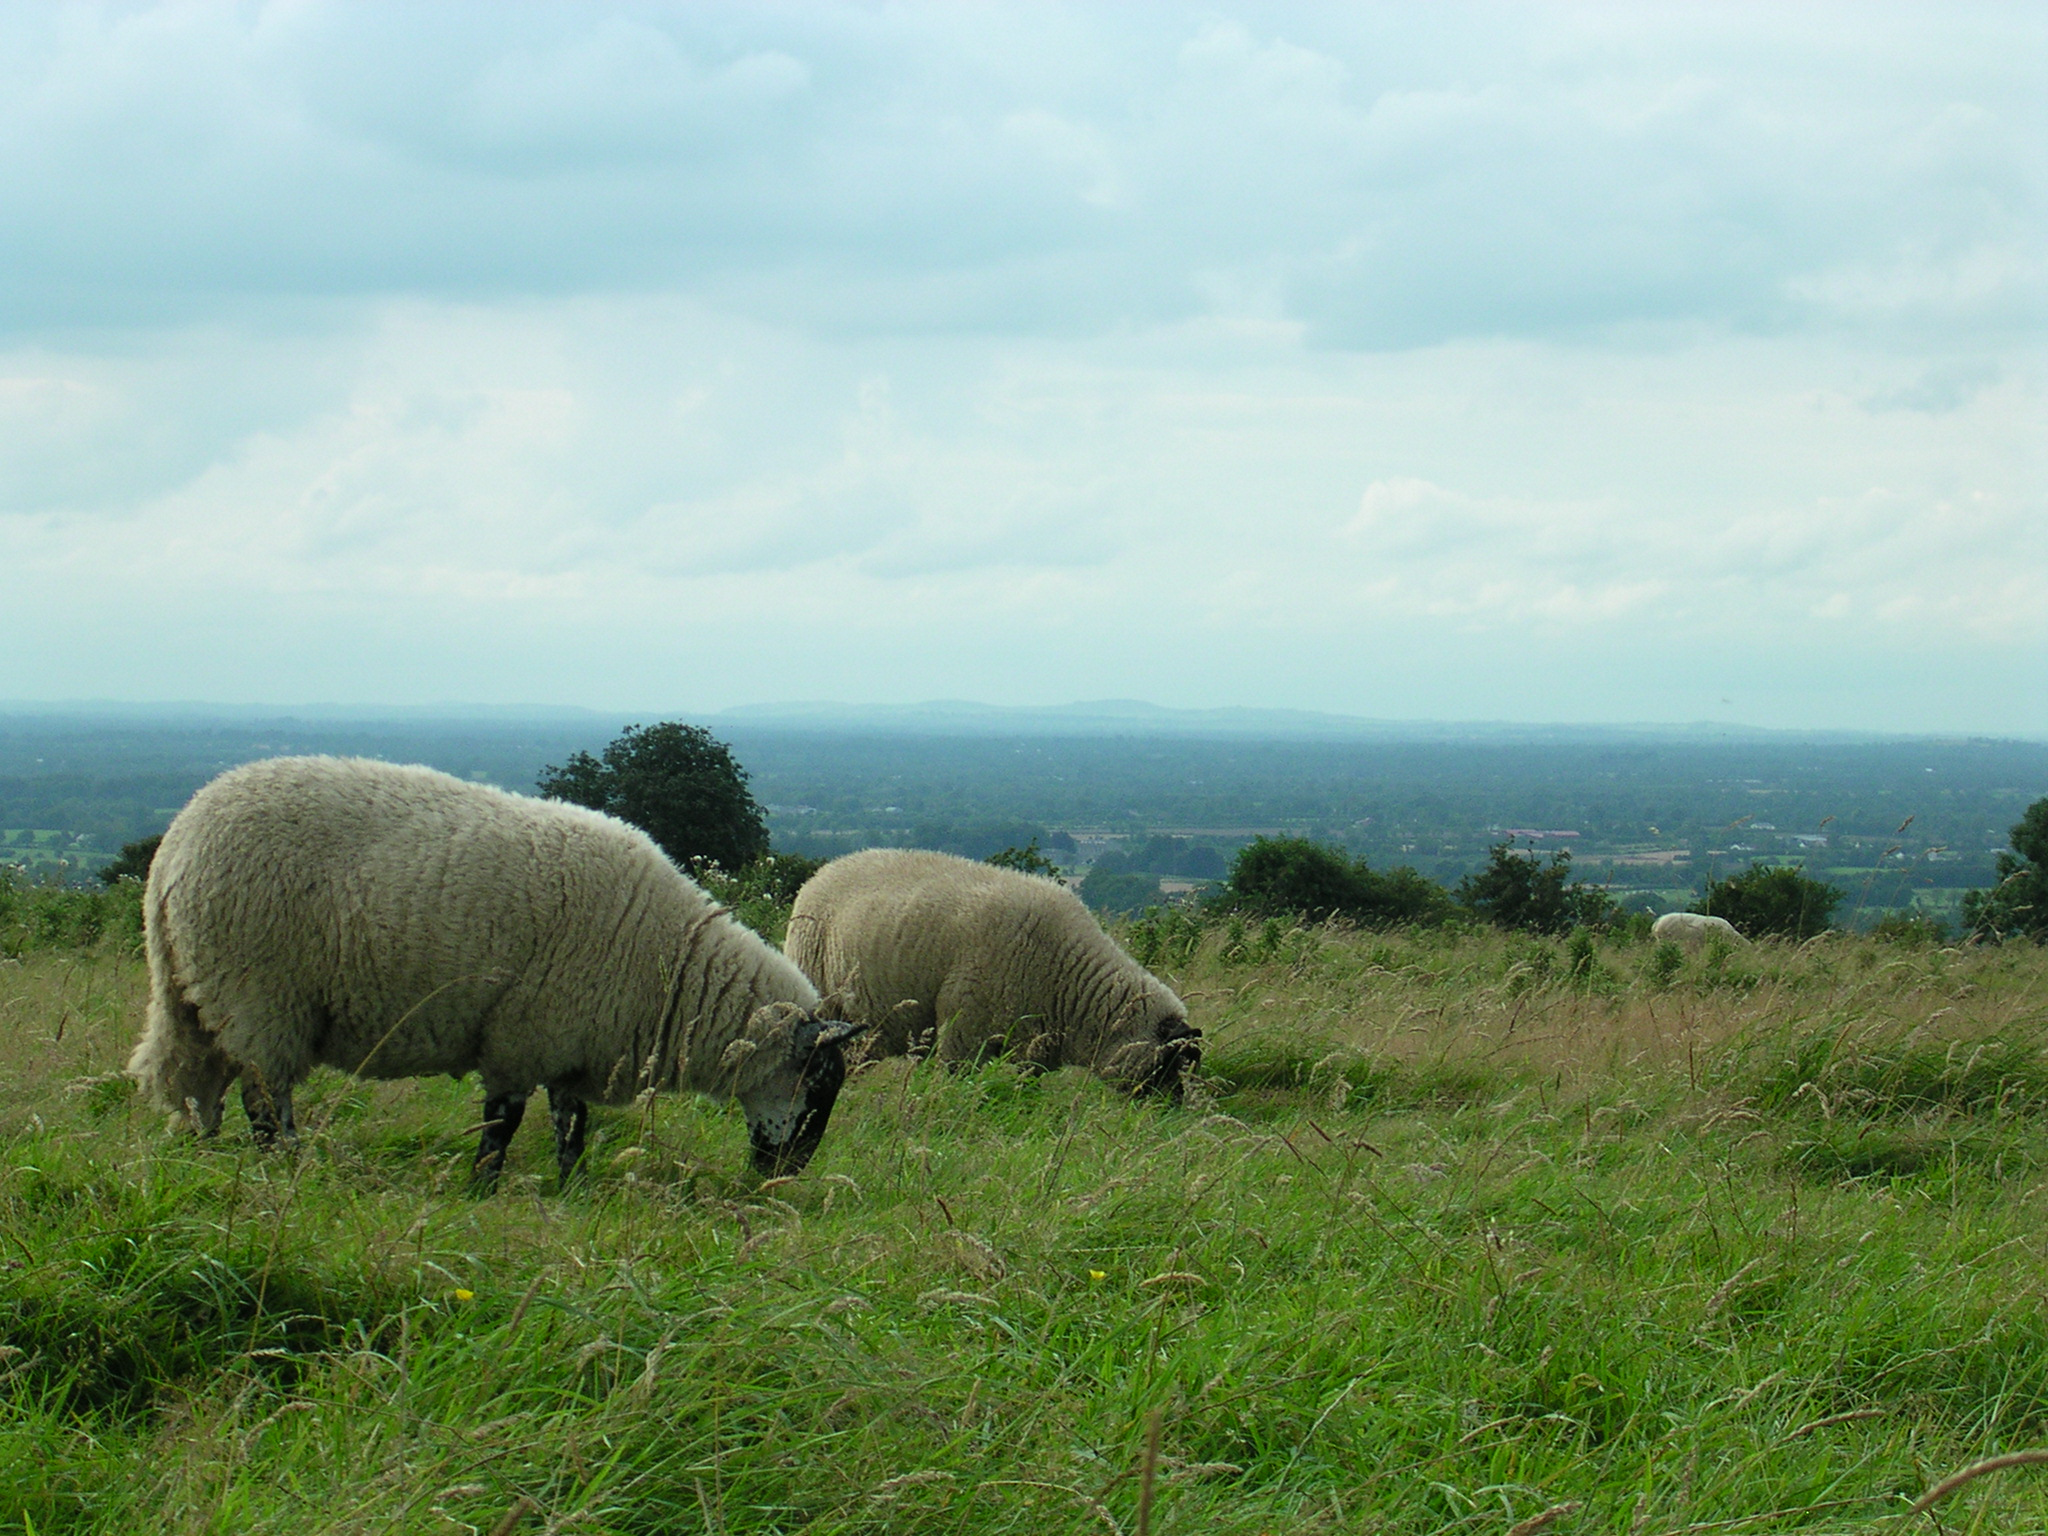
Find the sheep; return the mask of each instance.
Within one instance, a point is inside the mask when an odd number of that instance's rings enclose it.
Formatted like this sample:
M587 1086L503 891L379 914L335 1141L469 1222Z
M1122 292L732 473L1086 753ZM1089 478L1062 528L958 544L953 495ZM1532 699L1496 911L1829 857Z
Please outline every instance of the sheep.
M1078 1064L1135 1093L1161 1093L1179 1101L1183 1073L1199 1065L1200 1049L1182 1000L1120 949L1075 896L1055 881L931 851L871 849L831 861L802 887L793 904L785 950L819 988L847 998L847 1017L871 1026L870 1055L901 1055L928 1039L941 1060L956 1065L1006 1052L1036 1071Z
M291 1091L317 1063L373 1079L480 1072L486 1102L475 1176L494 1180L535 1086L547 1085L560 1175L566 1181L583 1152L590 1102L618 1105L649 1089L686 1089L743 1104L756 1169L772 1176L800 1171L817 1147L844 1078L843 1044L861 1030L833 1015L795 965L717 906L637 829L593 810L506 793L427 769L359 759L300 757L267 759L226 772L201 789L169 826L145 886L144 938L151 986L146 1024L127 1069L181 1129L217 1134L224 1094L238 1076L252 1132L264 1145L294 1133Z
M1716 936L1734 945L1748 942L1733 925L1721 917L1689 912L1671 912L1659 916L1652 926L1651 935L1654 942L1674 942L1690 950L1697 950Z

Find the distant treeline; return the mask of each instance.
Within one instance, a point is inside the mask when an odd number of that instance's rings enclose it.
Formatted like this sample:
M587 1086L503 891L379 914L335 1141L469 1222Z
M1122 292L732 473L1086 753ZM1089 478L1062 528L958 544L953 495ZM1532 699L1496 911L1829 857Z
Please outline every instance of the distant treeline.
M819 859L873 844L938 847L977 858L1032 840L1068 868L1093 861L1104 877L1204 879L1260 833L1311 837L1384 869L1405 866L1448 888L1486 864L1488 848L1514 828L1579 834L1541 846L1573 848L1580 872L1635 889L1687 890L1758 857L1801 858L1848 889L1850 906L1886 905L1933 886L1954 893L1995 881L1994 854L2025 807L2048 792L2048 743L1979 740L1866 742L1622 737L1609 741L1263 741L1136 737L956 738L746 729L726 736L766 813L775 848ZM0 715L0 835L44 832L43 858L64 839L81 839L75 871L162 827L195 788L228 765L283 752L330 752L426 763L456 774L530 792L544 765L603 748L612 728L580 722L114 720ZM1682 857L1668 868L1626 863L1649 847Z

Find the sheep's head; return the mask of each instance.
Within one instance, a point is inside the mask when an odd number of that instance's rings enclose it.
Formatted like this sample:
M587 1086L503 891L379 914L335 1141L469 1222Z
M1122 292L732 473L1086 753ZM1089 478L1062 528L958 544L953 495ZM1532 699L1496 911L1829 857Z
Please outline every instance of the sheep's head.
M749 1065L769 1056L765 1069L749 1073L737 1093L748 1121L754 1166L760 1173L773 1177L798 1173L818 1148L846 1074L844 1046L867 1026L800 1013L794 1019L780 1019Z
M1188 1024L1184 1005L1168 991L1160 1005L1148 1011L1140 1027L1126 1033L1122 1044L1113 1046L1105 1062L1102 1075L1128 1088L1134 1096L1160 1095L1177 1104L1183 1099L1185 1075L1199 1067L1201 1031Z

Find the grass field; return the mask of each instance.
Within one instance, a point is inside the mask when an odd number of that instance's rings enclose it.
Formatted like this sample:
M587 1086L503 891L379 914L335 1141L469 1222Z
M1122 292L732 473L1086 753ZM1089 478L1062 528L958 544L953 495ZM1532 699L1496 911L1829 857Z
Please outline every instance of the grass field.
M0 1531L49 1532L1507 1532L2008 1531L2048 1529L2048 1467L2002 1469L1909 1516L1921 1493L1977 1459L2048 1444L2048 951L1904 948L1861 937L1703 956L1453 935L1391 936L1172 921L1128 935L1187 995L1211 1045L1201 1089L1184 1109L1133 1106L1071 1072L1039 1080L883 1062L855 1075L814 1165L796 1181L755 1180L735 1112L675 1098L604 1116L581 1182L557 1193L544 1134L529 1126L494 1197L465 1190L480 1104L474 1084L312 1082L295 1153L255 1153L238 1116L211 1146L168 1139L117 1074L139 1025L145 979L119 921L89 944L16 944L0 993Z

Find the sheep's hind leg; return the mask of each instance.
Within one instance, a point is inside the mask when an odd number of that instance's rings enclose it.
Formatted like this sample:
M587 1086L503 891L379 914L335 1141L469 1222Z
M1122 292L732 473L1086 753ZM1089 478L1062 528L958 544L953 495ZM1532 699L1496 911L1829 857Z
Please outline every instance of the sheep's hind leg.
M273 1147L281 1137L288 1141L296 1139L296 1127L290 1086L271 1088L252 1070L244 1075L241 1094L244 1110L249 1122L253 1139L261 1147Z
M495 1181L502 1170L507 1149L523 1118L528 1095L507 1093L487 1097L484 1109L485 1118L473 1173L476 1183L487 1186Z
M566 1184L584 1152L589 1114L588 1106L585 1101L568 1093L558 1086L550 1086L549 1091L550 1110L556 1139L559 1181Z

